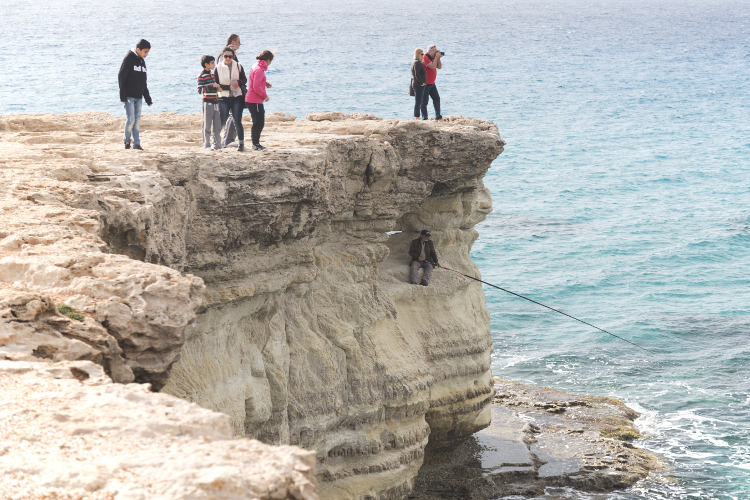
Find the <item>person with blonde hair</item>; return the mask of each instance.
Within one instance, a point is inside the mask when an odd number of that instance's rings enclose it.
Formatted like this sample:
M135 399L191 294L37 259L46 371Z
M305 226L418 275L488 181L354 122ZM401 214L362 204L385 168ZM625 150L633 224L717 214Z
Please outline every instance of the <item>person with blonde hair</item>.
M423 101L426 82L426 73L423 61L423 55L424 51L420 48L416 48L414 52L414 59L411 66L411 90L410 95L415 96L414 115L415 119L419 119ZM427 120L426 108L422 115L422 120Z

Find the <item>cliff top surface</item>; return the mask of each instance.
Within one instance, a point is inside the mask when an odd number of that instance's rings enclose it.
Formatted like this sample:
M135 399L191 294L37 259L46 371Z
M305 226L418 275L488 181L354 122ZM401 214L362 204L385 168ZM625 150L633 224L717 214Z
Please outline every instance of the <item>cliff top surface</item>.
M169 113L144 114L141 122L142 152L123 150L122 133L125 118L100 112L85 113L0 115L0 134L5 150L11 149L10 142L31 149L39 145L42 149L79 146L98 146L98 152L116 152L124 154L144 154L165 153L181 155L202 154L219 154L202 149L201 115ZM386 120L364 113L344 114L339 112L311 113L304 120L282 113L267 113L262 142L267 143L269 151L263 152L246 152L250 155L279 153L284 150L295 150L321 144L336 135L369 136L387 133L388 129L395 127L414 127L422 130L488 132L498 136L497 126L493 123L466 117L444 117L442 121L400 120ZM234 155L234 148L226 151ZM107 158L98 158L106 162Z

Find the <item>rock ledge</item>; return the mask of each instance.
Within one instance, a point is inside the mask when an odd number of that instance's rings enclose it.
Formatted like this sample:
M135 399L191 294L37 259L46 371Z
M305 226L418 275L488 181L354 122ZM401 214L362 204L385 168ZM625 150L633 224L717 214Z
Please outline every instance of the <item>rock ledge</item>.
M496 394L492 408L492 424L468 439L442 447L428 447L424 464L416 481L412 498L425 500L455 498L486 500L507 496L540 496L550 492L549 488L569 487L588 492L605 492L628 487L655 471L663 470L665 466L662 460L630 443L641 436L633 423L638 414L615 398L571 394L550 388L523 384L495 379Z

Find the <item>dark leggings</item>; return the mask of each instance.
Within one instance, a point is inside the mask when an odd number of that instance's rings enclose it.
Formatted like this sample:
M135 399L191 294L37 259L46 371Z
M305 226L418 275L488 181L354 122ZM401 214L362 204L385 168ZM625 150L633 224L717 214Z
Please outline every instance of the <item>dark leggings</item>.
M426 87L415 84L414 89L415 96L414 117L416 118L420 117L420 111L422 106L422 102L424 97L424 92ZM426 120L427 118L426 109L425 107L425 112L422 118Z
M264 105L261 103L246 103L251 115L252 121L251 137L253 145L260 145L260 136L264 127L265 115Z

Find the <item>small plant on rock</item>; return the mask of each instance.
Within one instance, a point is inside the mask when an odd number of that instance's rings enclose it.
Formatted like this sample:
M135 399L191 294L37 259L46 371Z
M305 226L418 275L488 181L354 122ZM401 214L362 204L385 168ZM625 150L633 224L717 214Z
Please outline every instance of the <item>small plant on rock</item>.
M75 312L73 308L67 305L59 305L58 308L58 312L72 319L82 322L86 319L82 314Z

